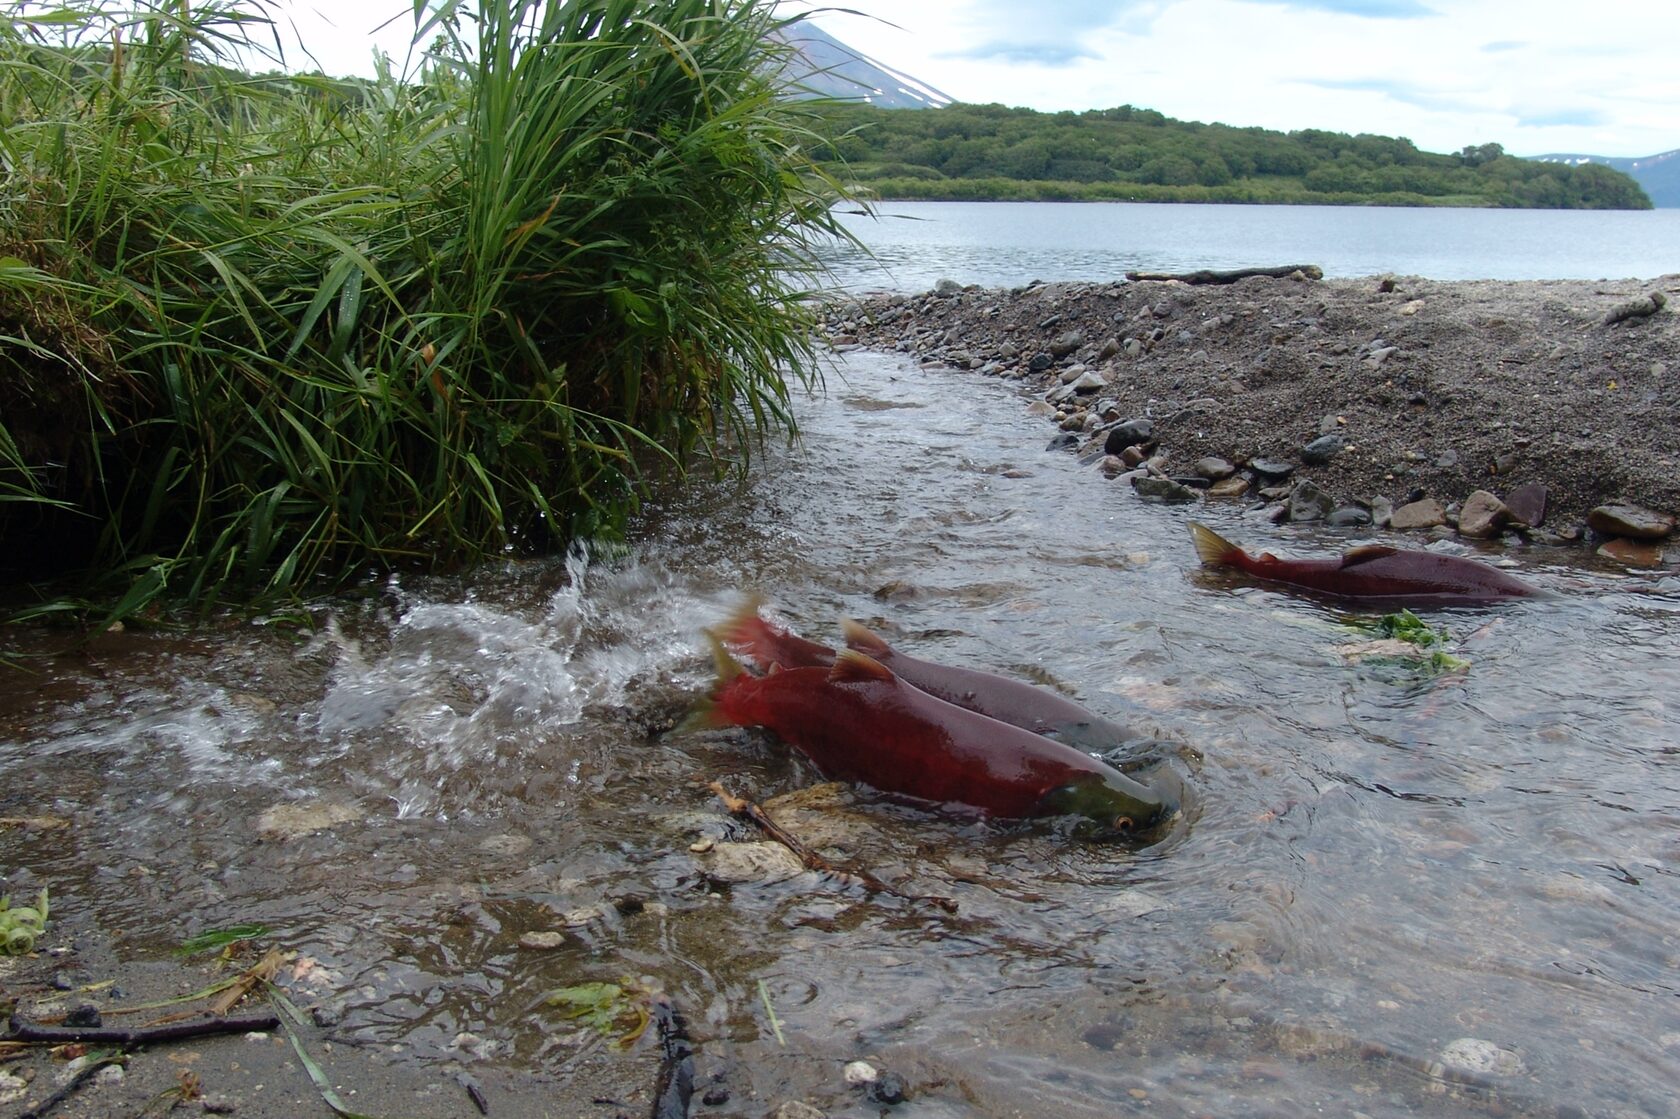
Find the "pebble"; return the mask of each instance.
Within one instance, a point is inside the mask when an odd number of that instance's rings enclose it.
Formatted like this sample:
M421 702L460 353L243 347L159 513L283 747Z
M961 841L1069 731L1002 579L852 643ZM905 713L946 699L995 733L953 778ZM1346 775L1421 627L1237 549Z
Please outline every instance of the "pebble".
M1325 465L1343 450L1344 442L1340 435L1334 434L1326 434L1306 444L1300 452L1302 462L1308 465Z
M238 1109L235 1101L229 1096L222 1094L207 1094L200 1098L200 1107L206 1114L222 1115L233 1114Z
M1615 538L1606 542L1597 549L1597 555L1632 567L1651 568L1662 566L1664 559L1663 551L1659 545L1653 542L1621 538Z
M1104 452L1110 454L1120 454L1130 447L1150 442L1154 437L1154 425L1149 419L1138 418L1124 421L1108 431L1104 444Z
M887 1071L879 1074L877 1078L866 1086L865 1095L870 1101L888 1106L903 1102L906 1098L906 1087L902 1078L896 1073Z
M1393 510L1390 520L1390 527L1399 530L1415 530L1431 528L1445 524L1445 511L1438 501L1432 498L1424 498L1406 504Z
M772 1115L772 1119L826 1119L825 1113L810 1104L800 1101L790 1101L781 1105Z
M530 931L521 935L518 942L522 949L545 951L561 948L565 942L565 937L561 932L551 931Z
M1482 1076L1510 1077L1526 1072L1526 1067L1519 1055L1490 1041L1474 1038L1460 1038L1448 1043L1437 1057L1443 1072L1450 1070ZM1440 1075L1433 1067L1430 1072Z
M1199 499L1200 495L1199 491L1167 478L1141 475L1132 479L1133 487L1140 497L1149 501L1171 504L1181 504L1193 502Z
M843 1075L847 1084L854 1085L860 1085L870 1083L876 1080L879 1075L879 1070L866 1061L859 1060L848 1063L844 1068Z
M1322 520L1330 513L1334 506L1332 498L1310 481L1302 480L1290 492L1287 501L1288 519L1293 522L1306 522Z
M1212 482L1218 482L1231 477L1235 474L1236 468L1229 460L1216 456L1208 456L1198 460L1192 467L1196 474Z
M1208 493L1209 497L1240 497L1247 493L1250 487L1249 479L1239 476L1233 476L1216 482L1209 487Z
M339 824L361 820L366 813L357 806L321 801L282 804L270 807L259 816L256 825L258 831L266 838L284 842L329 829Z
M1498 534L1511 520L1510 510L1497 496L1485 490L1476 490L1466 498L1459 512L1458 531L1463 536L1481 539L1489 538Z
M708 878L719 883L753 883L768 884L784 881L803 873L806 868L800 859L782 844L766 841L718 844L700 860L702 869Z
M1588 525L1602 534L1640 540L1654 541L1666 539L1675 529L1675 517L1625 502L1613 502L1594 508L1588 515Z
M1505 503L1512 517L1516 520L1531 527L1539 527L1544 523L1549 492L1545 485L1538 483L1526 483L1515 488L1506 495Z
M1289 477L1294 472L1295 468L1293 464L1265 458L1257 458L1250 461L1249 467L1263 482L1274 483L1279 482Z

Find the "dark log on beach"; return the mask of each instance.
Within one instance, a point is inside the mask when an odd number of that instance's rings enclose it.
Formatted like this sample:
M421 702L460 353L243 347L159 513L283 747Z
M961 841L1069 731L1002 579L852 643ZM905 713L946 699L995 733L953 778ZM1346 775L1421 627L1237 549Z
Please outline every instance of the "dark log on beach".
M142 1027L119 1027L46 1025L13 1015L11 1040L58 1043L79 1042L98 1044L141 1045L224 1033L259 1031L273 1028L277 1023L276 1015L271 1012L229 1017L210 1017Z
M1290 265L1266 268L1251 268L1223 271L1205 270L1183 273L1126 272L1126 279L1133 281L1177 281L1192 285L1213 284L1228 284L1252 277L1288 278L1298 273L1306 278L1316 280L1323 278L1322 268L1315 265Z

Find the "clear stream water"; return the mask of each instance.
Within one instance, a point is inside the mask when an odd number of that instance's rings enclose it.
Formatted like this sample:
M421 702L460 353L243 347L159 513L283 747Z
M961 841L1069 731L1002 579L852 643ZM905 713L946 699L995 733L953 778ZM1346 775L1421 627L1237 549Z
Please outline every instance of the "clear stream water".
M1673 1116L1680 1113L1680 587L1536 549L1492 553L1556 597L1431 615L1469 669L1440 675L1369 659L1337 608L1198 570L1181 510L1154 506L1044 447L1051 433L1007 384L855 354L830 377L828 395L802 403L804 444L765 453L746 480L675 487L643 516L629 548L549 563L493 565L464 580L405 581L322 604L312 633L260 625L180 636L128 633L105 638L89 655L7 675L0 697L0 815L55 813L75 823L47 844L0 832L12 892L50 885L61 911L121 931L130 956L165 955L181 932L254 921L317 962L316 993L344 1008L334 1034L424 1069L459 1060L465 1030L480 1064L527 1070L563 1067L571 1027L532 1005L554 986L641 975L686 1007L705 1068L723 1061L734 1099L696 1114L761 1116L775 1099L807 1098L835 1116L875 1114L839 1076L843 1062L866 1056L910 1081L901 1116L1329 1115ZM726 831L705 780L763 800L819 779L761 732L665 733L710 681L701 630L735 608L748 588L767 594L784 620L812 638L835 639L840 616L859 617L913 652L1040 679L1161 736L1162 771L1186 782L1186 814L1149 846L1097 843L937 814L860 795L831 814L856 862L915 891L956 898L954 915L807 874L778 884L714 888L699 873L690 843ZM1242 544L1285 552L1339 550L1348 538L1272 527L1216 504L1197 514ZM256 821L277 805L335 805L347 819L303 839L262 839ZM556 927L564 913L578 921L559 951L520 950L522 932Z

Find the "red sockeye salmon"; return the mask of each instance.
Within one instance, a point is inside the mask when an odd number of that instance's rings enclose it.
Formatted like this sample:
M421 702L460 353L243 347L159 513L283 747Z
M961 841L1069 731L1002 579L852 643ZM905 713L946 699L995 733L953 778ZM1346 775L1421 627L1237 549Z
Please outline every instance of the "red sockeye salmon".
M1025 682L979 670L938 664L898 652L879 636L852 620L843 623L847 645L890 669L900 679L944 701L1082 749L1106 751L1140 737L1140 733L1097 715L1056 693ZM835 650L797 636L759 616L757 600L750 602L717 631L721 640L763 667L774 665L782 668L827 666L835 662Z
M1233 567L1258 578L1291 584L1329 595L1354 598L1424 598L1442 601L1481 601L1539 595L1540 590L1498 569L1471 559L1379 545L1357 546L1335 559L1284 560L1268 552L1254 557L1197 522L1189 523L1198 555L1204 566Z
M877 661L850 649L836 653L832 665L775 669L762 677L745 673L714 637L719 676L713 696L696 711L691 723L710 726L750 726L766 728L807 756L826 777L864 783L880 790L939 804L964 806L990 816L1013 818L1074 814L1094 820L1106 828L1145 827L1161 817L1168 807L1154 791L1079 750L944 701L904 682Z

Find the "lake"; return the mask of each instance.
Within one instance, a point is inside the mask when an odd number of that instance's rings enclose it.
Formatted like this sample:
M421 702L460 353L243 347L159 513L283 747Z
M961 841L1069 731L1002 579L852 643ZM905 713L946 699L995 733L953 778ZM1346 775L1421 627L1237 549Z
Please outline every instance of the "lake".
M988 287L1015 287L1037 280L1113 280L1130 271L1177 271L1317 264L1329 278L1395 273L1441 280L1651 278L1680 271L1680 209L1627 211L1495 210L1488 209L1103 203L883 202L874 217L844 212L840 220L875 256L838 244L829 253L834 283L847 290L925 291L943 278Z

